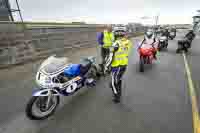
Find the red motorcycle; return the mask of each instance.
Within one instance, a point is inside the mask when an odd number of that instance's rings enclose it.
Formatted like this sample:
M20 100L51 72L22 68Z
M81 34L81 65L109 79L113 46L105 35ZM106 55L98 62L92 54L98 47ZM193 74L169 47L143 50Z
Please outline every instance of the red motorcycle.
M155 58L154 59L154 54L157 50L157 48L153 48L152 46L146 46L138 48L139 56L140 57L139 64L139 70L140 72L144 72L144 65L147 64L152 64L152 62Z

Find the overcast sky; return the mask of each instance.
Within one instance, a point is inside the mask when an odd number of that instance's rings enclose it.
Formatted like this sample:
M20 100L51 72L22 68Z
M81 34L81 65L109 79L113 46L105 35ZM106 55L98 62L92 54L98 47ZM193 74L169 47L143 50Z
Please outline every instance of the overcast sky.
M159 22L162 24L167 23L171 24L176 23L192 23L192 15L194 15L196 10L200 8L200 0L18 0L20 5L23 17L25 21L55 21L62 22L79 21L83 21L91 23L124 23L133 22L154 23L153 19L140 20L144 16L152 17L160 13ZM12 8L16 8L15 0L10 0Z

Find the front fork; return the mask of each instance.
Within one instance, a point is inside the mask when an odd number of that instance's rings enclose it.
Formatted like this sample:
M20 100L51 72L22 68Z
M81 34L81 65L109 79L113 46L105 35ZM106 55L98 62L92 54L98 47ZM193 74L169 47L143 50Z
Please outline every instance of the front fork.
M54 89L48 88L50 89L40 89L33 93L33 96L36 96L40 98L39 101L39 107L44 110L48 109L50 105L51 99L54 94L52 93L57 93L58 96L58 94Z
M50 101L52 97L52 91L51 90L52 90L54 89L50 89L50 90L48 93L48 97L46 105L46 109L50 108L49 107Z

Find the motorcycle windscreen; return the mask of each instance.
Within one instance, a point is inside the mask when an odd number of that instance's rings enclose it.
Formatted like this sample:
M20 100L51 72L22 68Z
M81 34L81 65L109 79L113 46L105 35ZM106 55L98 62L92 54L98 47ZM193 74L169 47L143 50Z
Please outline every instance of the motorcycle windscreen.
M42 71L48 74L56 73L64 69L68 65L68 61L67 58L59 58L52 56L54 57L50 57L42 63L41 68L40 67L41 71Z
M151 44L145 44L141 46L141 48L146 50L147 49L152 49L153 48Z
M160 40L166 40L167 39L166 36L162 36L161 35Z

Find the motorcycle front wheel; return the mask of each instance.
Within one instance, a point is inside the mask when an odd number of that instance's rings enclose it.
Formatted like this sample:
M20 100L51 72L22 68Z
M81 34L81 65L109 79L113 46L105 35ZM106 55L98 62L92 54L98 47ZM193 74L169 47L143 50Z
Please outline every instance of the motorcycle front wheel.
M161 44L159 42L158 47L158 51L161 51L162 47L161 49Z
M139 66L139 70L140 72L144 72L144 58L142 57L140 57Z
M54 113L60 101L60 97L58 96L51 96L51 99L49 101L49 105L47 108L46 105L47 102L48 96L33 96L29 101L26 107L26 115L29 119L34 120L42 120L46 119Z
M166 42L165 47L166 50L168 47L168 42Z

